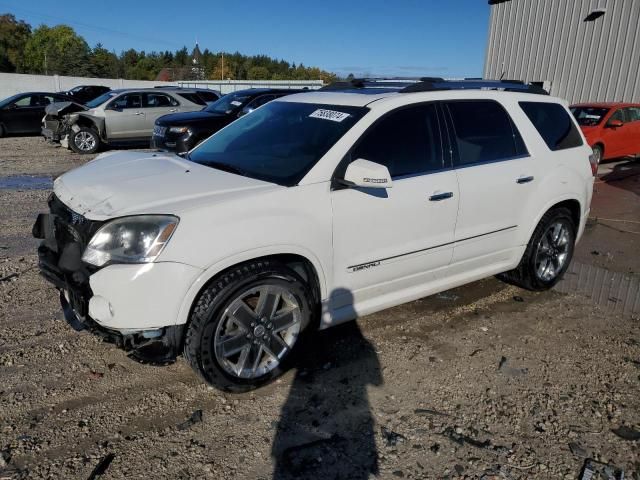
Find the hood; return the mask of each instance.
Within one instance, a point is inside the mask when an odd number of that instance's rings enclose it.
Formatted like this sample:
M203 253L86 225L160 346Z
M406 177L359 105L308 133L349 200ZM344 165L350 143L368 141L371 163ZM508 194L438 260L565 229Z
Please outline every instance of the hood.
M202 110L198 111L179 113L165 115L159 118L156 122L157 125L168 126L175 126L199 124L201 123L214 124L222 123L228 120L229 116L228 115L209 112Z
M249 192L284 188L274 184L229 173L194 163L172 154L145 152L111 152L102 155L92 161L57 178L54 183L54 191L60 200L74 211L94 220L102 220L125 215L147 213L179 214L181 209L187 209L197 204L226 201Z
M50 104L45 107L45 112L47 115L58 116L70 113L81 111L88 110L88 107L74 102L56 102L51 104Z

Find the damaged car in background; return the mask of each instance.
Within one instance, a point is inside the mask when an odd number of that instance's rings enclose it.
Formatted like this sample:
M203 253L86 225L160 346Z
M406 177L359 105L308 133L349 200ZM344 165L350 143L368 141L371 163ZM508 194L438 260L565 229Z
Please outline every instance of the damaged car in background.
M198 111L203 108L203 102L194 90L177 88L112 90L83 105L72 102L55 103L47 106L42 127L42 134L47 140L57 143L78 153L85 154L95 153L102 145L108 146L132 144L148 145L156 118L170 113Z

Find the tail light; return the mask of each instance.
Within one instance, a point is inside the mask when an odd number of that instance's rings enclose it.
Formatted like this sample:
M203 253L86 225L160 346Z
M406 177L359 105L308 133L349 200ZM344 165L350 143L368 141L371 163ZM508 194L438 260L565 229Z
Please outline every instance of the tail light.
M592 173L594 177L597 175L598 167L598 163L596 158L593 153L589 155L589 160L591 167Z

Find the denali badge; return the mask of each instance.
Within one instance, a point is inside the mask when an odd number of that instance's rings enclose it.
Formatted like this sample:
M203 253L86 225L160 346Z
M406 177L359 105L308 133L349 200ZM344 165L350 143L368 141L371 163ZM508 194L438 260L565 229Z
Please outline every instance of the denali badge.
M350 272L355 272L366 269L372 268L380 265L380 261L376 261L368 263L349 267Z

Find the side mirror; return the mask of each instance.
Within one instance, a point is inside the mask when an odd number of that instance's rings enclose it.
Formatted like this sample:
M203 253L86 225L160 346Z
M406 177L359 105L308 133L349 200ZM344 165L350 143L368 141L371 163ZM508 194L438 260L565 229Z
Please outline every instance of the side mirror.
M625 124L621 121L616 119L617 120L610 120L607 124L608 127L615 128L621 127Z
M344 179L339 181L344 185L352 187L373 188L392 188L392 182L390 174L387 168L383 165L360 158L350 163L345 171Z

